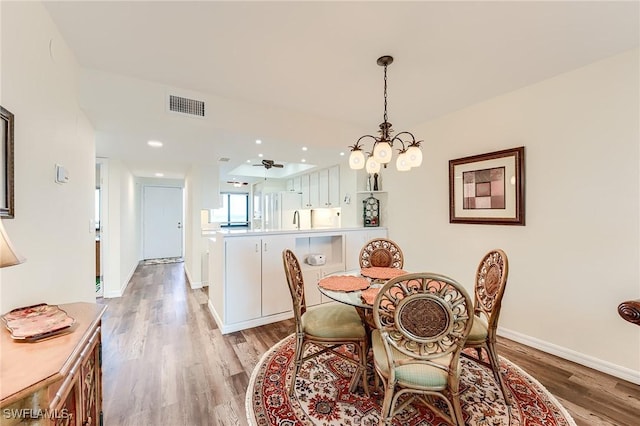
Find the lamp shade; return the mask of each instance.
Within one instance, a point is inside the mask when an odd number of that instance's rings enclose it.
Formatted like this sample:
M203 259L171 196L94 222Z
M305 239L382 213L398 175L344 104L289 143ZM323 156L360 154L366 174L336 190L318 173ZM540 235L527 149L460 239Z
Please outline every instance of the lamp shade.
M418 167L422 164L422 160L423 158L421 149L417 146L413 145L415 146L410 146L407 150L407 154L409 163L411 167Z
M391 161L391 156L393 155L393 151L389 142L377 142L373 149L373 158L375 158L378 163L385 164Z
M379 162L377 162L373 156L372 156L367 159L366 164L366 172L370 174L379 172L381 167Z
M0 268L16 265L22 263L25 259L18 254L13 247L11 242L8 237L4 228L0 220Z
M362 150L357 149L353 149L355 150L352 150L349 159L349 164L350 168L356 170L364 168L365 164L365 159Z
M411 168L410 161L409 163L409 158L406 152L401 152L397 158L396 163L396 167L398 171L409 171Z

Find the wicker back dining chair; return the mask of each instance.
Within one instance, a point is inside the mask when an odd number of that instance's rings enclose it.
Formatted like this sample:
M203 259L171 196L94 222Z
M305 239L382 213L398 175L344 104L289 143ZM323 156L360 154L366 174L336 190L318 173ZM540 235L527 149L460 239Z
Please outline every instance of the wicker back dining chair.
M288 394L292 395L295 389L296 378L303 363L308 360L329 351L342 358L356 365L356 370L352 378L349 390L354 391L361 377L365 394L369 394L367 381L366 360L368 335L359 315L354 307L341 304L320 305L307 309L305 300L303 276L298 259L291 250L285 249L282 254L285 273L292 299L295 324L296 344L294 361L295 365ZM346 345L352 345L357 359L334 349ZM323 349L304 355L305 347L311 343Z
M454 425L465 425L459 396L460 354L472 325L472 301L464 288L454 280L442 275L424 272L404 275L389 280L379 292L374 303L374 319L377 328L372 332L372 343L375 370L384 383L384 398L381 414L380 424L391 424L393 417L411 402L419 401ZM445 402L448 409L448 414L433 404L433 396L437 396ZM411 396L397 406L398 399L405 394Z
M404 258L403 253L399 246L392 240L384 238L375 238L367 242L360 251L359 262L361 268L378 267L388 267L402 269L404 265Z
M485 254L478 266L476 271L474 292L474 320L472 328L466 342L465 347L476 349L477 356L474 360L490 367L506 402L510 406L510 399L500 372L499 357L496 348L496 335L502 300L506 286L509 268L507 255L503 250L495 249ZM488 361L483 361L482 354L482 349L486 350Z

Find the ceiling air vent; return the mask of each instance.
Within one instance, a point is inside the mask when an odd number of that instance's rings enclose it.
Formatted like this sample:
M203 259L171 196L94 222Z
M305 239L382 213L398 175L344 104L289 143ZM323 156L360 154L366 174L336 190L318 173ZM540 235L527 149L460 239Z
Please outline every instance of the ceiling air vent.
M205 116L204 102L187 98L171 95L169 97L169 111L176 112L203 117Z
M230 161L230 158L226 157L221 157L217 160L220 162L226 162Z

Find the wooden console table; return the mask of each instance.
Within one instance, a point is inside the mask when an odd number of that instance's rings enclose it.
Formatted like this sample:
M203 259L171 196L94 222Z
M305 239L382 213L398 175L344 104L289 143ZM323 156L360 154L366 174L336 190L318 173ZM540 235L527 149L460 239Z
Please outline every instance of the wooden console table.
M7 329L0 330L0 425L13 425L18 424L69 426L102 425L101 328L101 318L107 306L89 303L72 303L59 306L77 321L72 327L70 333L33 343L18 342L12 339Z

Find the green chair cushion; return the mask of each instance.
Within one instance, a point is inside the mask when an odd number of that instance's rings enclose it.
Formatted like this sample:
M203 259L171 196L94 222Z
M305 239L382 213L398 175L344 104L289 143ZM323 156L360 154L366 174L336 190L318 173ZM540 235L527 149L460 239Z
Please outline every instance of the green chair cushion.
M414 363L416 364L407 364L396 368L396 379L401 386L434 390L439 390L447 388L447 372L434 366ZM379 330L372 330L372 344L375 366L382 372L385 377L389 377L389 366L387 359L383 341ZM432 360L433 362L447 367L451 361L451 354L446 356ZM412 358L391 347L393 357L397 360L404 360Z
M308 310L302 315L301 322L303 331L310 335L325 338L363 338L367 335L360 317L354 307L341 304L330 304L313 307Z
M488 331L488 325L486 319L478 316L474 316L473 320L473 324L470 332L467 339L467 343L481 343L485 341L487 337Z

